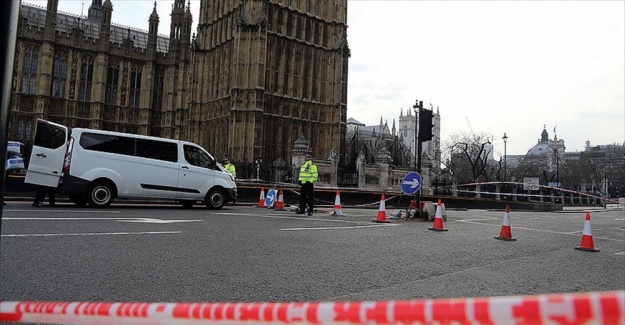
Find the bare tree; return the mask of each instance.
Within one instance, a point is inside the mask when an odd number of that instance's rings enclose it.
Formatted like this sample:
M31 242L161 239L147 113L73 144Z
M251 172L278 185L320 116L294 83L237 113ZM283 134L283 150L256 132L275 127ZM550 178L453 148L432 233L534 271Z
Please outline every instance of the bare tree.
M464 133L452 134L449 139L443 145L446 158L444 162L445 167L456 183L469 183L482 181L486 181L497 178L493 176L500 174L495 162L488 159L491 154L492 146L488 146L493 138L493 136L485 133L472 134Z

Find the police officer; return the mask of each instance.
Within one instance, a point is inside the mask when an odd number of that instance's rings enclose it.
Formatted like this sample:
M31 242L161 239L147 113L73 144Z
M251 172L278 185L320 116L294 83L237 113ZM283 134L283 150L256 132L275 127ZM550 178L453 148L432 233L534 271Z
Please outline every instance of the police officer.
M224 161L224 167L227 171L231 173L234 178L236 178L236 169L234 165L232 164L231 163L229 158L225 158Z
M304 214L306 210L306 204L308 204L308 216L312 216L314 209L314 184L317 180L318 176L317 167L312 161L312 154L307 152L306 157L306 162L302 165L300 169L298 183L301 187L300 192L300 201L299 208L296 214Z
M227 157L226 157L223 162L224 167L236 180L236 169L234 165L232 164L231 163L229 158ZM236 197L232 203L235 204L237 203Z

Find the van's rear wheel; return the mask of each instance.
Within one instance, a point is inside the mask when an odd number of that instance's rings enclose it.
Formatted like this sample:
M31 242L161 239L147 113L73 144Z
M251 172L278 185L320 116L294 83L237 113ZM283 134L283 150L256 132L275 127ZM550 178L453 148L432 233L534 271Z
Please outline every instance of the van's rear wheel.
M226 198L224 193L222 190L218 189L213 189L208 192L208 193L205 198L205 204L207 208L212 209L220 209L224 206L226 202Z
M111 184L103 181L99 181L92 184L89 188L87 194L88 195L87 200L90 206L94 208L106 208L110 206L113 201L114 195L114 190Z

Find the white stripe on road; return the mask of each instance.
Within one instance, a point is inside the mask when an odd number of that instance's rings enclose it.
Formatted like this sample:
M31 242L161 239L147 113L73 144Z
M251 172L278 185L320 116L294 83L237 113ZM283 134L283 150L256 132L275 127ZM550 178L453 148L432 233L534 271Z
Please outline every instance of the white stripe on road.
M335 219L321 219L304 216L289 216L267 215L249 214L227 213L211 213L211 215L224 215L241 216L256 217L263 218L286 219L290 219L306 221L321 221L330 222L343 223L358 224L362 224L366 222L360 221L354 221Z
M396 224L381 224L379 225L354 226L340 227L322 227L300 228L289 228L279 229L282 231L292 231L311 230L335 230L352 229L363 228L380 227L395 226L399 226Z
M52 217L49 218L39 217L3 217L2 220L48 220L52 221L67 220L123 220L125 219L115 218L85 218L77 217L79 218L60 217L56 218ZM137 218L130 218L133 219L139 219Z
M118 235L151 235L158 234L156 235L163 234L181 234L181 231L164 231L162 232L122 232L100 233L75 233L53 234L27 234L5 235L1 235L0 237L48 237L69 236L95 236Z
M569 232L561 232L548 230L531 228L523 227L512 227L512 229L516 229L533 231L540 232L559 234L568 235L579 235L581 231ZM468 219L466 220L457 220L457 222L476 224L482 225L493 226L501 227L501 225L497 225L488 223L480 222L478 222L474 221L479 219ZM625 240L621 239L609 238L605 237L593 236L593 238L609 240L618 241L625 241ZM599 229L592 229L595 230L601 230Z
M52 212L73 213L119 213L122 211L116 210L108 210L104 211L100 210L87 210L89 211L81 210L66 210L54 208L52 209L37 209L21 210L17 210L3 209L4 212Z

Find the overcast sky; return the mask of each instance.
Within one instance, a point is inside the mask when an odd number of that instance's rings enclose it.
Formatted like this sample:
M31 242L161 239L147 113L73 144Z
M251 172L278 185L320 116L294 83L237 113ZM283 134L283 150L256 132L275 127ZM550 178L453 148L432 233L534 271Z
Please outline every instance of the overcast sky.
M393 119L398 123L399 112L412 108L416 99L440 109L443 142L450 134L480 132L492 135L496 157L503 155L503 133L508 135L507 154L524 154L537 143L544 126L553 140L555 127L559 139L564 139L567 151L583 151L587 139L593 145L625 143L625 1L432 1L348 0L348 42L351 50L348 84L348 116L368 125L378 125L381 118L392 127ZM147 30L154 0L113 0L113 23ZM160 19L159 34L169 35L170 16L173 1L157 0L157 9ZM87 14L91 0L59 0L59 10L75 14ZM195 25L199 15L199 0L190 0ZM45 6L47 1L23 1Z

